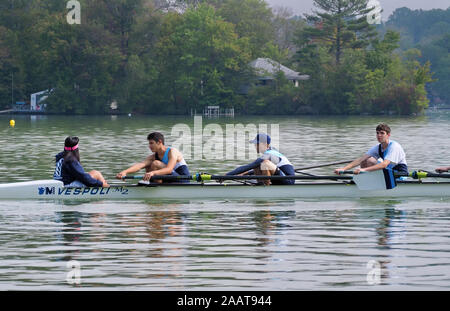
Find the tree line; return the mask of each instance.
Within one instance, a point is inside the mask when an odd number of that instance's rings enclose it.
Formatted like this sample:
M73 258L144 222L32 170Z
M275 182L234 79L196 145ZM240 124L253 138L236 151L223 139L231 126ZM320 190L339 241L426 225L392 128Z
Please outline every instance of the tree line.
M380 32L384 32L388 29L396 31L400 34L400 39L399 43L401 52L411 49L415 49L419 56L418 61L423 64L430 60L434 81L435 82L427 84L428 97L430 98L432 104L437 105L450 103L450 64L450 6L446 10L436 9L426 11L422 10L412 10L405 7L397 9L386 23L380 28Z
M429 102L426 85L433 81L429 62L423 62L419 49L399 49L403 38L398 31L372 25L367 22L367 0L315 0L316 12L306 17L297 17L287 8L272 8L263 0L79 0L81 8L81 24L67 23L67 2L58 0L0 0L0 109L11 106L11 85L14 78L14 100L27 100L31 93L47 89L54 89L47 101L47 112L71 114L102 114L111 112L111 103L116 102L120 113L168 114L188 114L192 109L200 111L207 105L219 105L224 108L231 107L243 114L376 114L381 113L410 114L422 112ZM273 84L262 86L255 82L257 75L248 65L252 60L263 57L272 59L296 71L310 76L309 80L300 81L297 87L280 72L274 76ZM242 93L242 85L250 85L248 92Z

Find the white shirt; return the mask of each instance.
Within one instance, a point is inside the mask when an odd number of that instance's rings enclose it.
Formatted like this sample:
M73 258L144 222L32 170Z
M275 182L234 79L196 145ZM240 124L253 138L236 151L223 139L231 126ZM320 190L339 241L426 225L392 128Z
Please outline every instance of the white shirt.
M260 159L264 160L268 160L275 164L278 168L283 166L286 165L292 165L288 159L276 149L271 147L271 148L266 150L260 158Z
M400 144L395 141L391 140L390 141L386 151L382 149L382 153L383 151L385 155L383 160L388 160L393 163L397 165L398 164L403 164L407 165L405 152L404 151ZM374 146L366 153L366 154L377 159L382 158L380 154L379 153L379 144L378 144Z

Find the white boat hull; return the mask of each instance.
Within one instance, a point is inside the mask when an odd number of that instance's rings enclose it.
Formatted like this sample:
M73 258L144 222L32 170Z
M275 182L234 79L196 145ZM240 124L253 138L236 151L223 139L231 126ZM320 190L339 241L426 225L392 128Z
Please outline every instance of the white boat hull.
M378 190L374 191L360 190L355 184L335 183L300 183L293 185L281 185L259 186L236 184L183 184L151 185L147 186L129 185L114 185L109 188L93 187L80 188L64 187L61 181L50 180L35 181L0 184L0 199L67 199L71 200L114 199L143 199L166 200L201 199L274 199L297 198L334 198L394 197L450 197L450 182L400 182L396 188L389 190Z

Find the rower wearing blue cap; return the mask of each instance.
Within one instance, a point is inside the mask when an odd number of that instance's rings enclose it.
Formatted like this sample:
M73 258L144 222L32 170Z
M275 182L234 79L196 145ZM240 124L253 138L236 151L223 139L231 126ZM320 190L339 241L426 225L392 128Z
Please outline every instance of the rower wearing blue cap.
M262 153L262 156L257 159L253 162L247 165L241 166L232 171L227 173L226 175L254 175L277 176L291 176L295 175L295 169L286 157L274 148L270 147L271 140L270 136L261 132L254 139L249 142L255 145L257 153ZM295 184L295 179L281 179L279 180L264 180L264 184L268 185L273 184L283 185L284 184Z

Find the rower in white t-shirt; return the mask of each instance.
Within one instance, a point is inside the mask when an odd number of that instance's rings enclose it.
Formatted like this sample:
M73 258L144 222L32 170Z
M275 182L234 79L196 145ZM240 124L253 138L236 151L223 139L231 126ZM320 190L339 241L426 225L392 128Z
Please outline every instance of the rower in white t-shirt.
M376 127L376 136L379 143L371 148L368 152L361 157L353 161L344 167L342 168L335 169L335 173L339 174L340 171L344 171L360 165L359 169L354 170L355 175L365 171L373 171L386 168L390 168L395 171L408 174L408 170L405 152L399 143L390 139L391 131L390 127L386 124L381 123Z

